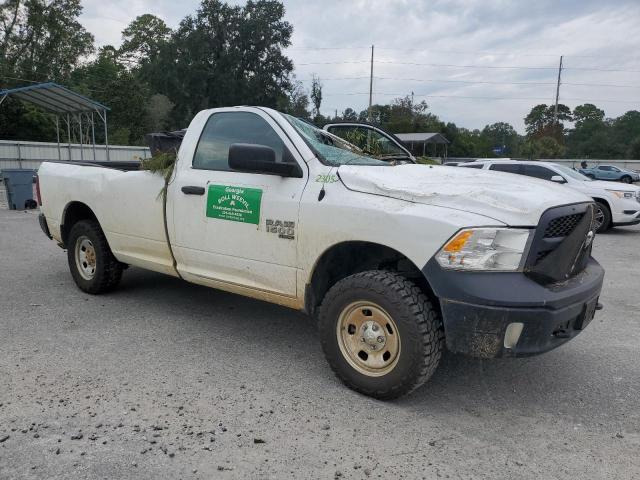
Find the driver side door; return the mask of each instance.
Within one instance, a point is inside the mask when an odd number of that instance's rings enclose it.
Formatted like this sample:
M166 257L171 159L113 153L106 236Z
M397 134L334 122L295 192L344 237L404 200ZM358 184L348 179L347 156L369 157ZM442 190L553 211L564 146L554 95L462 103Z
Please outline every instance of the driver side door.
M225 111L212 113L204 127L192 158L180 159L189 165L183 165L172 186L174 236L172 240L178 271L187 280L242 293L248 289L269 294L292 298L296 297L298 215L300 200L308 175L306 165L289 139L269 115L257 109L253 111ZM250 144L271 147L276 153L276 162L297 162L303 171L302 178L285 177L269 174L230 170L228 159L229 149L232 144Z

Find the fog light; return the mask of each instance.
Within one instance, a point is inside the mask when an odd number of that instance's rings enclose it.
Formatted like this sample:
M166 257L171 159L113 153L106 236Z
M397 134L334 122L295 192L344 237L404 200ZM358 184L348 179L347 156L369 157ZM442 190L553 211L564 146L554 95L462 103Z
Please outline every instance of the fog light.
M504 348L511 349L515 347L519 339L525 324L517 322L515 323L510 323L507 328L505 333L504 340Z

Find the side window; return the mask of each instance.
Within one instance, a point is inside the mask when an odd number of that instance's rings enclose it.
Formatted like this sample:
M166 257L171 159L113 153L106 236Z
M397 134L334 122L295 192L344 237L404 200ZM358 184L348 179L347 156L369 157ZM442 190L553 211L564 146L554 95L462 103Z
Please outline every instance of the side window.
M541 179L547 180L551 180L552 177L557 174L551 170L545 167L537 165L523 165L524 172L523 170L524 175Z
M276 161L281 162L286 149L282 140L269 124L257 114L246 112L224 112L212 114L204 128L195 152L192 165L197 169L229 171L228 154L231 145L237 143L264 145L274 149L276 153Z
M598 166L598 169L601 170L606 171L610 171L611 169L611 167L607 166Z
M466 168L471 168L480 169L484 166L481 164L470 164L466 165L460 165Z
M501 163L496 163L491 165L489 169L491 170L505 172L509 173L520 174L520 169L521 165L517 164Z

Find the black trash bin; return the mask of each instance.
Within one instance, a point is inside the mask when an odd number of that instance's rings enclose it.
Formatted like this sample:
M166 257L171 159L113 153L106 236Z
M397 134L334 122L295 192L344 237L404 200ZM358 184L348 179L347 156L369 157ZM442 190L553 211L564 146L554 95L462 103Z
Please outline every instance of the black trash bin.
M33 205L38 205L34 202L33 195L33 182L35 171L32 169L3 169L0 173L6 189L9 208L14 210L19 209L33 208Z

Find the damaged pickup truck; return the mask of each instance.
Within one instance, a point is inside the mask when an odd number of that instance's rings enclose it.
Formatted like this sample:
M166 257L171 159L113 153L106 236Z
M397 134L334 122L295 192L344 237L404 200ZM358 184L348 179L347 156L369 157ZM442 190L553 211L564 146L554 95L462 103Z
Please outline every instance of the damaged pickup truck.
M598 310L604 271L590 255L594 233L594 203L582 194L545 181L492 172L451 167L402 164L373 158L339 137L290 116L266 108L236 107L202 111L194 118L183 139L163 197L164 178L151 172L52 162L43 162L38 174L41 210L40 223L45 233L67 251L71 275L80 289L93 295L113 290L128 265L149 269L196 283L302 310L317 319L320 339L329 365L346 385L367 395L388 400L409 393L427 381L439 364L444 349L484 358L534 355L553 349L582 332Z

